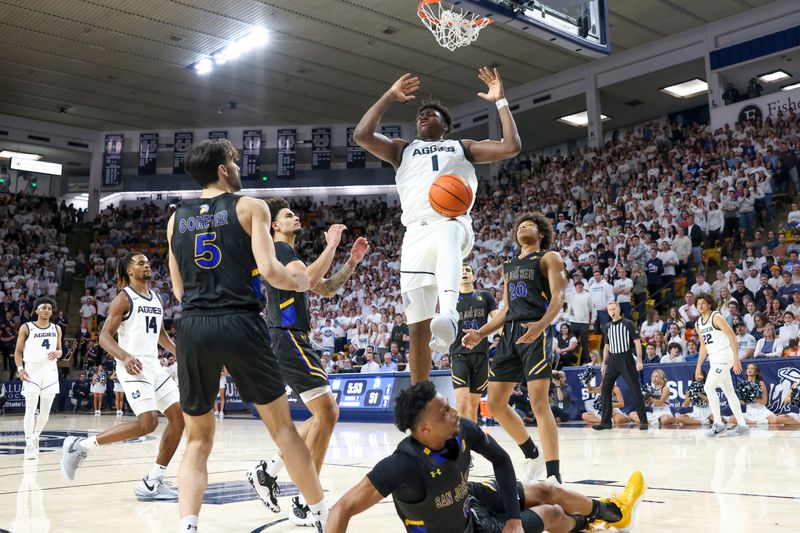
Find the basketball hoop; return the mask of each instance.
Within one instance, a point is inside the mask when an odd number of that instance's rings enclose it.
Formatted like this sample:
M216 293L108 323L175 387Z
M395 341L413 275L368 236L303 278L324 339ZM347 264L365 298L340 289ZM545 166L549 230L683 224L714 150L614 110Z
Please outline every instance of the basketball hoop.
M418 6L418 16L435 37L438 43L443 47L453 51L457 48L468 45L476 40L481 30L494 21L487 18L480 18L479 16L455 7L449 8L445 7L441 0L422 0Z

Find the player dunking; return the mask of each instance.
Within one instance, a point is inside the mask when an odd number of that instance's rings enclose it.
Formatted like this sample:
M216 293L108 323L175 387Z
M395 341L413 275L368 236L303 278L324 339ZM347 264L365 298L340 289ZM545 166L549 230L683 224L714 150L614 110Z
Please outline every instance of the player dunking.
M696 324L697 331L701 341L698 360L696 364L695 379L702 380L701 366L708 356L710 367L705 382L704 388L713 416L714 424L708 432L708 436L716 436L726 431L726 427L721 415L720 401L716 388L721 388L736 419L738 425L730 430L735 434L741 435L749 432L745 422L740 403L734 389L730 373L731 368L738 375L742 370L736 337L730 326L720 313L715 311L715 302L708 294L702 294L696 297L697 308L701 315Z
M37 319L22 325L19 329L15 352L15 360L18 370L18 374L23 383L21 393L25 400L25 413L23 422L26 444L24 455L25 459L37 459L39 452L39 437L48 419L55 395L59 393L59 378L56 360L62 355L61 344L62 332L59 326L50 322L56 304L54 300L44 297L34 301L34 310L37 315ZM36 419L36 407L39 406L39 415Z
M271 285L268 289L267 319L272 346L287 384L299 395L312 415L300 427L299 432L309 449L318 474L321 470L332 432L337 421L339 411L319 354L308 340L311 328L311 320L307 298L304 292L282 290ZM272 221L271 230L274 237L276 258L289 272L308 274L311 290L324 297L332 297L348 280L369 249L366 238L359 237L352 246L349 258L342 268L328 279L323 278L332 263L345 225L333 224L325 234L326 247L316 261L306 267L295 251L295 240L303 232L299 218L284 198L275 197L267 201ZM283 467L282 454L276 454L271 460L262 462L247 471L247 478L264 504L273 512L279 512L277 475ZM308 507L301 497L294 497L292 511L288 516L291 523L302 526L313 526L314 522Z
M186 423L187 444L179 472L180 531L196 531L199 512L208 478L207 463L213 444L215 421L211 411L218 391L220 371L224 365L237 384L243 400L252 402L283 455L290 475L307 501L318 531L322 533L327 514L323 492L308 449L292 423L280 368L270 347L266 325L259 315L260 275L273 286L285 290L304 291L309 288L308 276L301 272L291 273L276 259L274 244L270 234L270 214L266 203L257 199L233 194L241 189L237 151L227 139L203 140L191 148L185 159L185 169L202 188L201 198L185 201L168 221L169 265L174 295L183 303L183 315L178 327L177 352L181 405Z
M461 259L470 253L474 240L471 218L468 213L456 218L446 218L433 211L428 199L429 189L438 176L450 173L458 175L466 181L475 193L477 182L474 165L495 162L514 157L522 148L515 123L504 95L503 84L496 69L481 68L478 76L487 86L487 93L477 93L482 99L496 104L502 125L502 141L449 140L445 138L452 133L452 119L448 110L436 101L422 102L417 115L417 138L411 142L401 139L390 139L375 131L382 117L394 101L406 103L416 98L412 95L420 86L419 78L406 74L399 78L363 116L354 133L355 141L378 158L393 165L396 171L396 183L402 210L401 222L406 228L401 251L400 282L409 327L411 379L412 383L429 378L431 367L431 349L445 353L456 338L458 321L457 306ZM434 317L438 298L440 313Z
M477 411L482 393L487 389L489 378L488 339L484 339L473 348L465 348L461 342L465 330L476 330L485 325L489 319L497 313L497 304L489 291L474 290L474 275L471 267L465 263L462 268L462 273L457 310L459 315L458 336L449 350L452 369L452 379L459 416L477 422Z
M465 331L463 342L466 347L473 347L490 333L502 327L502 335L492 365L488 390L488 407L492 414L522 450L526 459L522 477L524 481L532 482L538 479L544 462L548 478L552 476L561 483L557 427L549 403L549 390L551 379L552 338L547 330L563 307L566 278L563 261L557 252L548 251L553 242L553 231L549 220L540 213L523 213L515 220L514 239L521 249L518 256L507 261L503 265L504 287L504 308L488 323L477 330ZM544 455L544 461L528 434L521 419L507 403L516 383L527 381L532 409L539 427Z
M143 436L154 432L158 425L159 411L166 416L168 423L161 439L159 452L152 470L135 486L134 493L140 500L173 500L179 497L176 488L164 480L164 474L180 442L184 429L184 421L180 407L178 387L158 360L158 345L175 355L175 343L162 328L163 310L160 296L150 289L151 270L148 258L141 253L129 253L117 264L117 280L121 290L111 304L99 338L100 346L116 359L116 374L123 388L129 404L137 417L137 421L120 424L90 438L68 437L64 440L62 456L62 471L68 479L73 480L76 470L87 455L100 446Z

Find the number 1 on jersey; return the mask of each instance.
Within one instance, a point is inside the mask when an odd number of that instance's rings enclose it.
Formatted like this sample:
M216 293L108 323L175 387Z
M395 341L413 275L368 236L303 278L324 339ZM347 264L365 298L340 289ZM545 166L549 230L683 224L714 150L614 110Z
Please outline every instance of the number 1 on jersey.
M439 171L438 154L434 154L431 159L432 161L432 170L434 171Z
M158 328L157 327L156 316L151 316L146 315L144 316L146 328L146 333L157 333Z

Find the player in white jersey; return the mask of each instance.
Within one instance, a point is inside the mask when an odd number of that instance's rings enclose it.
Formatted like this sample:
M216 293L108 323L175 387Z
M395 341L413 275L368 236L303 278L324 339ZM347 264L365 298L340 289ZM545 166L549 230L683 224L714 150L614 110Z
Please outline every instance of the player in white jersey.
M15 352L15 360L20 378L23 382L21 393L25 399L25 412L23 424L26 442L24 459L34 459L38 457L39 450L38 445L39 437L48 419L55 395L59 393L59 378L56 360L62 355L61 345L62 333L60 327L49 322L56 305L55 301L46 297L34 301L34 308L38 319L22 325L19 330ZM40 402L38 420L35 413Z
M416 99L412 94L420 87L419 79L407 73L398 79L365 114L357 126L354 135L355 141L378 158L393 165L396 171L396 182L402 209L402 222L406 229L401 251L401 290L409 326L412 384L428 378L431 367L431 349L447 353L457 334L458 318L457 307L462 259L468 255L473 245L474 238L469 210L466 215L455 218L446 218L436 213L428 203L429 188L439 176L452 173L461 176L476 192L477 180L473 165L491 163L514 157L522 149L517 129L504 95L503 84L496 69L479 69L479 77L488 86L487 93L477 93L482 99L497 104L502 126L502 141L451 140L444 138L452 133L452 119L448 110L437 101L422 102L417 115L417 139L411 142L401 139L391 139L375 131L382 117L394 101L405 103ZM438 299L440 313L434 316Z
M704 388L713 416L714 424L708 432L708 436L715 436L727 430L721 415L720 402L716 389L721 388L737 421L737 425L729 430L736 434L745 434L749 431L745 423L740 403L734 389L730 373L731 368L738 375L742 370L736 337L730 326L720 313L715 311L715 302L708 294L702 294L696 297L696 305L701 315L696 322L696 329L701 341L698 360L696 365L695 378L701 380L703 376L701 368L704 361L708 356L710 366L705 382Z
M101 446L143 436L154 432L158 424L158 413L163 413L169 421L162 436L157 461L150 471L135 487L134 494L141 500L178 500L177 488L164 480L165 471L177 448L184 430L184 421L180 405L177 385L158 361L158 345L175 354L175 344L162 328L163 307L158 294L149 287L151 272L149 261L144 254L129 253L118 263L117 274L121 290L112 303L100 336L100 345L117 360L116 373L137 420L117 425L97 435L88 438L68 437L63 444L62 471L67 478L73 480L78 467L88 453Z

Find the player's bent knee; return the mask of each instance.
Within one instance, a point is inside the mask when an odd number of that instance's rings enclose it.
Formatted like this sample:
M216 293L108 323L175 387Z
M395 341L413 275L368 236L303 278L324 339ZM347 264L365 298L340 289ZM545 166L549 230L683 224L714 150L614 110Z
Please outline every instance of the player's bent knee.
M536 507L535 512L537 513L544 523L545 529L550 529L561 522L565 515L561 506L557 504L550 505L543 505Z
M158 424L158 413L155 411L149 411L138 416L138 421L139 425L141 434L144 435L151 433L157 428Z

